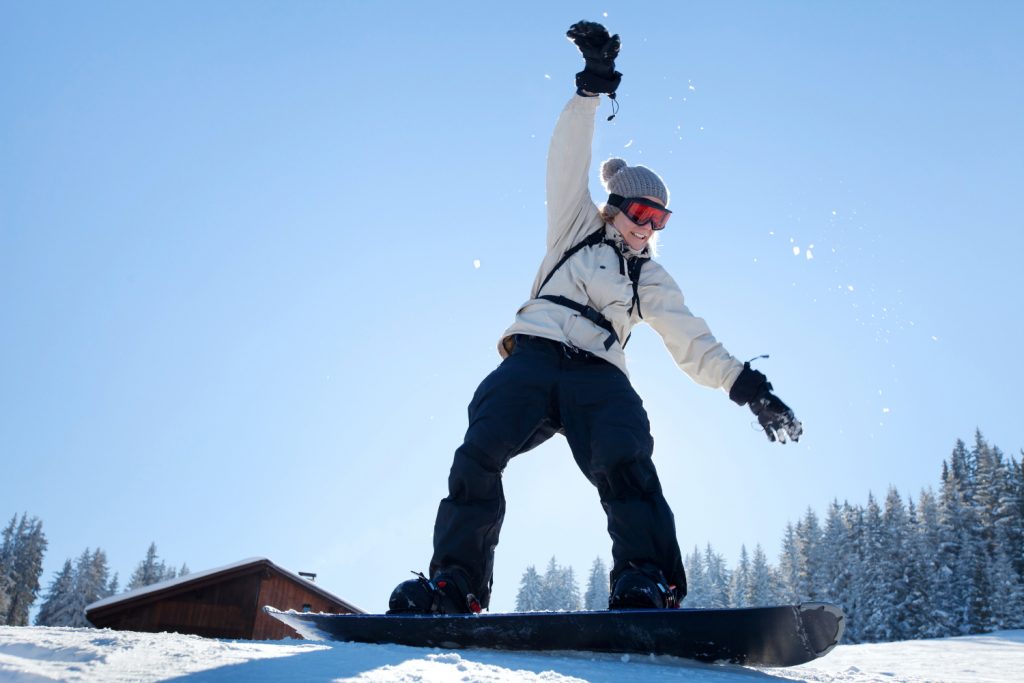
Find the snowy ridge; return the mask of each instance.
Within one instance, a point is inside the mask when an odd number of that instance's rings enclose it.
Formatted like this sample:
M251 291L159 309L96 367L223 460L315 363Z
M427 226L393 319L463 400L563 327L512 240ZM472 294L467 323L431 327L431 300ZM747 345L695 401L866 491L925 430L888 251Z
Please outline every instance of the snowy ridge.
M585 653L514 653L479 650L450 651L399 646L332 643L224 641L177 634L153 634L91 629L27 627L0 627L0 681L164 681L188 675L198 681L339 681L351 683L476 683L637 683L655 681L702 683L733 683L774 680L857 683L884 681L895 683L953 682L960 683L1008 683L1019 680L1024 666L1024 631L1007 631L985 635L879 644L841 645L823 659L788 669L761 670L734 666L703 665L671 657L634 657Z

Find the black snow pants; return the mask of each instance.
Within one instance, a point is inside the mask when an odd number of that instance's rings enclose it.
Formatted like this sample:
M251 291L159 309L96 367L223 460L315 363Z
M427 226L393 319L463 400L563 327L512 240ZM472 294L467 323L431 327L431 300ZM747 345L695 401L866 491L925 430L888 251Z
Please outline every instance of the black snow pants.
M538 446L556 433L564 433L578 466L598 491L612 542L612 581L633 562L654 564L685 595L685 576L672 513L665 499L652 461L653 443L647 414L628 377L613 365L585 352L574 351L556 341L519 335L513 353L482 381L469 406L469 426L462 446L456 450L449 478L449 494L440 504L434 530L434 552L430 567L431 576L440 569L456 567L468 574L472 591L485 608L489 602L495 552L505 511L501 474L512 457Z

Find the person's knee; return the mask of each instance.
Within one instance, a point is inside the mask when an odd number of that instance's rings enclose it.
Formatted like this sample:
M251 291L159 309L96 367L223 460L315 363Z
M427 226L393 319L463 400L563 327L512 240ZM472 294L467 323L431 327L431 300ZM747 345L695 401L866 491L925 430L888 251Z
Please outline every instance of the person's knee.
M490 456L487 451L467 442L457 449L449 476L449 498L464 501L482 499L488 499L500 496L500 481L504 463Z
M618 500L641 499L660 493L662 489L655 468L649 458L636 458L619 462L595 472L595 477L601 500Z

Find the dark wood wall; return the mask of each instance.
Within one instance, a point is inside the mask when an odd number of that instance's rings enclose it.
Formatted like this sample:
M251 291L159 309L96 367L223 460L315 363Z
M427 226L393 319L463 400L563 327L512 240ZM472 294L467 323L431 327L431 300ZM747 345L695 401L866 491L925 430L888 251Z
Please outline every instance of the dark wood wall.
M289 627L266 614L262 608L267 605L283 610L293 609L299 611L307 610L314 612L346 613L350 611L340 604L312 591L274 571L270 571L268 576L262 580L259 595L258 608L252 640L276 640L286 638L300 638L299 634Z
M298 633L264 613L263 607L268 605L284 610L343 613L352 611L343 604L331 599L303 580L297 580L264 563L220 576L207 577L193 586L178 586L90 611L88 618L96 627L145 632L176 632L214 638L268 640L301 637Z
M122 630L150 632L178 632L216 638L251 638L257 616L257 608L254 596L258 595L263 569L251 573L233 577L183 592L161 596L153 601L127 604L119 608L103 611L97 610L89 618L96 626Z

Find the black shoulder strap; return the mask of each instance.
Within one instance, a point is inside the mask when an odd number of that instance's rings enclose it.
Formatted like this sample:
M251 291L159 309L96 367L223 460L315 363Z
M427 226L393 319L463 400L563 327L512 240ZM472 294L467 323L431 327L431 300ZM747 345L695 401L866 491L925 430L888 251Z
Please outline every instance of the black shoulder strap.
M547 275L538 289L538 296L557 270L573 255L583 248L596 245L604 241L605 228L603 225L600 229L589 235L578 243L569 248L558 262Z
M629 277L631 281L633 289L633 299L629 312L631 315L635 307L640 318L642 319L643 315L640 308L639 289L639 282L641 270L644 264L649 259L645 258L634 257L628 260L627 266Z

